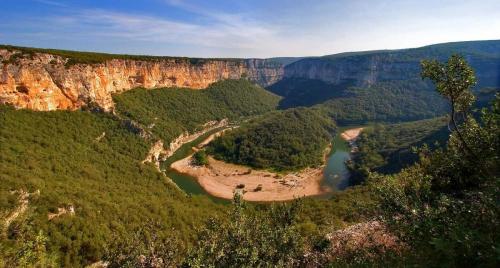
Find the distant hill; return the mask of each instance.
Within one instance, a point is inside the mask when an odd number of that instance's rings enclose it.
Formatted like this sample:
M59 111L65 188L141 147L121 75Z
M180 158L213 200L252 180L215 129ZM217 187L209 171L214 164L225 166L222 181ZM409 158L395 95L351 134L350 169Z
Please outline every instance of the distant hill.
M342 53L320 57L304 58L285 66L284 78L267 88L271 91L284 97L280 104L282 108L301 106L309 106L339 99L343 102L351 102L360 112L368 115L364 120L377 119L373 116L382 112L367 104L358 102L359 96L358 92L362 92L365 99L379 99L385 102L387 106L415 106L411 103L412 97L406 99L401 97L402 91L411 95L424 95L432 100L431 103L420 106L420 110L431 112L427 115L419 115L421 111L413 116L411 111L397 111L412 120L421 119L440 114L447 108L429 83L424 83L420 77L420 61L424 59L436 59L444 61L451 55L455 53L462 54L475 70L478 81L477 90L486 87L500 88L500 39L490 41L478 41L447 43L409 49ZM382 96L380 93L370 92L382 88L386 91ZM393 121L407 120L391 115Z

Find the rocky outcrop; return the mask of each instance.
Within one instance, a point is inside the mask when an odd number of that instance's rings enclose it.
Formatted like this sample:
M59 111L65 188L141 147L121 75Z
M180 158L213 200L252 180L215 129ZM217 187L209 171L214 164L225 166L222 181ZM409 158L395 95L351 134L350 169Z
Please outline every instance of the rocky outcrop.
M28 206L30 197L35 196L39 196L40 194L40 190L36 190L35 192L31 193L28 192L22 189L19 190L11 191L11 194L18 194L18 206L9 214L5 217L3 224L3 232L1 233L6 233L11 223L28 210Z
M48 213L48 219L49 221L53 219L61 216L65 214L68 214L72 216L75 215L75 210L73 205L69 205L68 207L59 207L57 213Z
M159 171L160 169L160 162L165 160L171 156L183 145L187 143L191 142L195 140L199 137L210 131L227 126L229 122L227 119L223 119L220 121L210 121L206 123L202 126L202 129L193 133L185 132L180 135L175 139L169 143L168 148L164 149L164 144L162 140L158 140L150 149L147 156L141 163L153 163Z
M329 263L344 263L347 259L350 263L357 261L364 263L374 260L385 254L389 254L393 256L401 255L408 248L399 238L389 231L387 227L379 221L373 220L371 221L358 223L326 235L324 245L327 246L323 251L315 252L306 255L307 263L306 267L321 267Z
M255 59L207 59L192 61L186 58L160 58L148 60L114 59L94 64L70 64L69 59L60 56L47 53L34 53L26 54L17 50L0 49L0 102L12 105L18 108L26 108L37 110L76 109L90 103L94 103L108 111L113 109L112 94L120 93L138 87L150 88L169 87L184 87L196 89L202 89L217 81L225 79L237 79L245 77L263 86L271 85L283 76L283 69L281 64L267 60Z

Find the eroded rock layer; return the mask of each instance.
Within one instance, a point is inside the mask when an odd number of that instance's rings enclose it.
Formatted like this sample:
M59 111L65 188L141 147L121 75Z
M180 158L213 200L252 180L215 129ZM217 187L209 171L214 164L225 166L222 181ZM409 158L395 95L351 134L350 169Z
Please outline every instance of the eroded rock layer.
M283 75L283 67L279 64L266 60L257 59L237 60L225 60L221 59L192 61L185 58L163 58L155 60L142 60L114 59L96 64L68 64L69 59L48 53L40 53L24 54L20 51L0 49L0 102L12 105L18 108L26 108L37 110L76 109L93 102L106 110L111 110L113 106L112 95L138 87L150 88L167 87L184 87L196 89L202 89L219 80L245 77L263 86L269 85L279 80Z

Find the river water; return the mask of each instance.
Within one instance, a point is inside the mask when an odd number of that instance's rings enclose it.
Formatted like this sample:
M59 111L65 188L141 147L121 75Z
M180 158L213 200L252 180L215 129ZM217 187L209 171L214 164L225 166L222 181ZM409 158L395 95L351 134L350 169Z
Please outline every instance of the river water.
M350 149L348 143L340 137L340 133L344 130L339 129L332 142L333 147L332 151L327 159L327 163L324 169L324 177L322 185L331 189L333 193L346 189L350 184L349 179L350 175L345 163L345 161L350 160ZM167 176L185 192L191 195L207 195L216 201L221 201L221 199L210 196L198 183L195 177L180 173L170 168L170 165L174 162L184 158L193 152L191 148L200 143L210 135L220 130L221 129L216 129L201 136L195 140L182 146L169 158L161 164L162 169L164 169ZM332 196L329 194L321 198Z
M349 178L350 178L350 173L347 167L345 162L351 159L350 148L348 143L340 137L341 129L335 136L332 143L333 146L332 151L327 159L326 165L324 169L324 174L323 185L327 186L334 191L340 191L345 189L350 186L351 186Z

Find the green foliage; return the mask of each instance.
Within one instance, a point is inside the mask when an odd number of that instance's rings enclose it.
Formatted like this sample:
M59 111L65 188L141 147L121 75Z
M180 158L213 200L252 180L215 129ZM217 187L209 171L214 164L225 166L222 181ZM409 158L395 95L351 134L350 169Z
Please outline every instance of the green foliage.
M331 139L334 126L333 122L316 110L302 108L270 113L254 120L245 125L214 140L207 148L208 153L213 154L215 158L229 162L246 165L258 168L272 169L277 171L294 170L310 166L320 165L323 161L324 150Z
M45 233L41 230L36 231L37 229L31 218L24 218L17 222L16 228L10 228L15 230L12 235L16 238L12 243L0 243L0 249L3 253L0 253L0 264L2 264L2 258L5 258L5 266L20 267L58 267L58 256L57 252L50 252L47 248L49 239Z
M63 57L68 59L66 66L69 66L77 64L99 64L114 59L147 61L174 60L178 61L180 63L189 63L195 65L204 63L209 60L217 60L215 59L177 57L159 56L137 55L115 54L75 51L52 49L47 49L24 47L5 45L0 45L0 49L6 49L11 51L15 50L21 52L18 57L31 57L36 53L45 53ZM228 61L241 62L243 61L240 59L232 59L228 58L220 60ZM15 63L15 58L13 61L9 61L8 63Z
M181 257L186 255L185 249L181 241L173 234L175 230L167 237L160 237L157 232L165 228L161 223L149 221L123 240L115 240L111 247L107 249L107 252L102 261L108 262L108 267L175 267L181 263Z
M185 131L194 131L201 125L209 121L227 118L231 120L237 120L243 117L257 115L275 109L278 104L279 97L272 94L244 79L238 80L226 80L215 83L205 90L199 90L175 88L146 90L142 89L131 90L119 95L114 96L117 111L122 115L138 122L145 126L153 126L151 131L168 143Z
M466 112L472 105L474 101L474 96L470 90L476 83L475 75L473 70L467 63L463 57L458 55L452 55L446 64L442 64L436 60L426 60L422 61L422 78L428 78L435 83L437 91L448 99L454 112L459 113ZM452 117L456 115L453 114Z
M472 148L468 145L463 136L461 129L459 128L460 120L467 122L467 116L470 108L474 102L475 98L471 91L472 87L476 84L476 80L474 70L470 67L462 56L456 55L452 55L445 65L435 60L426 60L422 61L422 78L428 78L436 84L436 88L438 92L449 100L451 108L450 117L450 125L457 135L456 136L462 143L462 145L467 152L475 157L477 157Z
M193 164L197 166L204 166L208 164L208 160L206 152L204 150L200 150L193 154Z
M288 267L297 266L303 257L303 240L295 226L297 214L301 204L297 201L290 204L275 204L260 213L255 214L246 207L239 195L235 195L233 210L227 217L230 221L211 220L207 223L200 236L200 240L190 254L186 262L186 266L193 267Z
M25 189L30 192L40 189L40 196L29 203L30 207L37 208L31 212L34 226L48 236L47 248L60 253L60 264L67 266L78 266L99 260L110 242L119 238L125 238L148 219L163 222L165 230L159 230L158 235L163 238L174 228L184 243L189 244L194 240L193 228L200 225L208 216L219 213L220 207L205 197L188 198L164 176L152 166L141 164L151 145L125 127L122 122L107 114L73 111L37 112L26 110L18 110L0 105L0 215L8 215L17 205L17 196L10 193L11 190ZM69 205L74 205L75 215L62 215L49 221L47 215ZM0 244L11 243L16 237L9 239L1 239ZM106 135L98 141L97 139L104 131Z
M376 191L380 205L380 210L391 227L412 249L408 258L408 263L431 266L468 267L497 267L499 255L498 249L500 209L498 201L500 165L500 97L498 95L490 111L484 110L480 124L471 116L465 116L465 121L456 124L446 148L430 152L424 147L421 151L420 163L393 176L372 175L369 181ZM435 80L447 85L440 86L440 90L451 99L459 100L456 111L466 111L470 101L468 90L470 81L462 80L463 84L456 85L451 88L448 83L453 84L453 78L446 82L440 78ZM463 66L457 58L451 58L451 70L455 70L457 62L459 71L451 76L458 79L471 74L470 69Z
M418 160L418 155L412 151L412 148L428 144L434 147L438 141L443 146L448 138L449 132L446 127L447 120L443 117L436 118L389 125L378 124L364 129L356 141L359 151L354 156L354 163L353 168L358 171L365 170L375 171L383 173L394 173L399 171L403 168L411 165Z
M363 124L367 122L389 122L412 121L435 117L442 115L447 111L447 106L444 100L437 94L429 90L429 86L424 82L416 80L409 81L397 81L378 83L369 88L350 88L346 90L344 96L327 101L318 107L325 110L338 124Z

